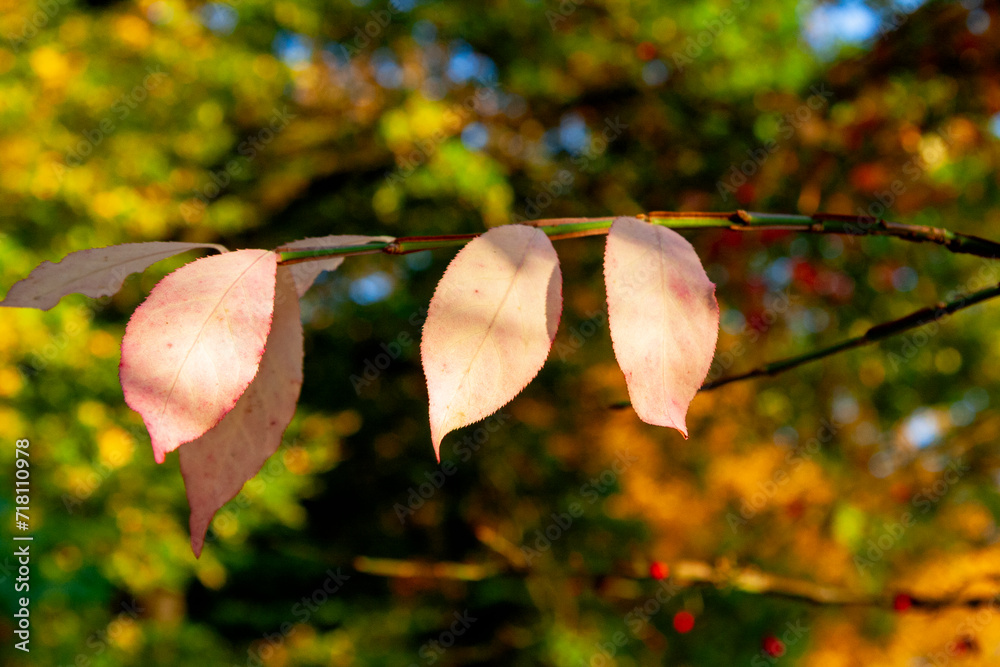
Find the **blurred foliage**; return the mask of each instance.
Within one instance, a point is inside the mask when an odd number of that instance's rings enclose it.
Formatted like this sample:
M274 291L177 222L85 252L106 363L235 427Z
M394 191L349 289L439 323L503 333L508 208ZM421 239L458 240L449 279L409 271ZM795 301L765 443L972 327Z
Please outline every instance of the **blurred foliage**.
M644 575L651 561L703 560L722 570L732 564L859 593L942 596L997 595L1000 347L996 304L978 306L943 323L771 379L732 385L694 400L688 440L606 406L627 396L602 315L601 240L560 242L566 308L551 360L492 432L471 426L445 440L443 475L431 452L417 343L424 310L451 253L353 259L305 298L306 378L300 407L277 455L216 520L200 561L188 549L187 504L175 457L156 467L141 420L123 404L116 371L120 339L130 313L158 279L190 257L163 262L105 301L68 297L52 312L6 311L0 327L0 513L11 526L14 439L31 438L32 665L751 665L995 664L1000 637L996 607L909 611L814 605L725 586L684 588L651 606L660 585ZM512 220L678 210L868 213L1000 239L1000 12L990 3L811 4L790 1L498 0L479 5L422 1L237 0L229 4L174 0L0 0L0 282L5 290L41 261L92 246L148 240L212 241L243 249L333 233L416 235L475 231ZM899 241L710 231L689 234L717 285L724 320L714 374L737 370L857 334L870 325L1000 280L1000 264ZM516 564L522 544L538 550L530 569L470 580L378 576L357 571L355 557ZM13 654L11 541L4 539L2 651ZM866 38L817 41L851 11L876 22ZM338 570L350 577L329 597L322 588ZM684 610L694 616L693 630L676 630ZM564 530L560 523L573 505L583 509ZM589 575L640 573L624 580Z

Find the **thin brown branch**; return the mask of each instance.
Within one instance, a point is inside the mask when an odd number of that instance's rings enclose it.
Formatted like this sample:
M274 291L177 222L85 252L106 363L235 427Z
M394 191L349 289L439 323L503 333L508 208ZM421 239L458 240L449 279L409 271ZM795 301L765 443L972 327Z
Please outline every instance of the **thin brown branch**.
M711 587L716 589L790 600L816 606L857 607L896 609L901 599L905 599L906 607L918 610L935 611L953 608L978 608L988 606L1000 606L1000 589L993 595L966 596L956 593L934 596L897 592L873 595L842 587L827 585L808 580L769 573L752 566L736 567L725 561L714 564L702 561L684 560L670 565L670 576L663 584L669 588ZM551 576L547 570L543 575L523 564L517 565L505 556L505 562L465 563L386 559L358 556L353 562L356 571L380 577L452 580L473 582L495 577ZM571 572L567 578L588 580L592 587L608 591L636 591L627 582L652 581L647 573L625 568L621 571L605 573Z
M714 228L745 232L752 231L786 230L813 233L859 236L892 236L906 241L941 245L951 251L995 259L1000 257L1000 243L935 227L899 223L873 218L824 213L808 215L759 213L739 210L731 212L673 212L657 211L635 215L651 223L681 230L707 229ZM282 264L321 260L329 257L379 253L399 255L426 250L464 246L479 233L446 235L401 237L389 242L371 244L367 247L278 249ZM555 240L607 234L616 216L596 218L571 218L545 219L522 223L539 228Z
M851 349L871 344L892 336L927 325L955 312L990 299L1000 296L1000 284L964 296L949 302L940 302L934 306L923 308L898 319L878 324L870 328L863 334L821 349L769 363L746 372L705 383L700 390L707 391L736 382L764 376L773 376L811 362Z

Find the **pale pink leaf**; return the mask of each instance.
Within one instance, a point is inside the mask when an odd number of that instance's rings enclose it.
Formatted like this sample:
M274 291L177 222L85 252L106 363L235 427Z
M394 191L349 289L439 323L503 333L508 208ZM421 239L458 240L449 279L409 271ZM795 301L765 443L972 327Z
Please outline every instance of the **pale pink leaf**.
M13 285L0 305L7 307L28 307L47 310L55 306L63 296L73 293L81 293L89 297L98 298L112 295L119 291L126 277L133 273L141 272L156 262L186 251L199 248L213 248L224 254L228 250L220 245L206 243L149 242L124 244L72 252L56 264L45 260L26 277Z
M299 250L310 248L330 248L359 245L363 245L374 242L394 242L394 237L387 236L329 235L331 236L307 238L289 243L277 248L276 252ZM297 293L299 297L305 294L322 271L335 271L344 261L344 256L335 256L327 259L296 263L288 265L296 284Z
M435 453L440 461L440 442L448 432L487 417L514 398L535 376L544 364L557 328L562 308L561 277L557 255L548 237L536 228L522 225L507 225L492 229L465 246L451 262L436 289L423 329L421 352L429 393L431 434Z
M273 323L257 375L231 411L214 427L197 439L181 446L178 451L181 469L191 510L190 519L191 546L196 556L200 556L209 525L216 512L240 492L245 482L254 477L266 461L279 447L284 431L294 414L303 379L303 336L295 284L288 267L278 267Z
M675 231L634 218L615 218L608 235L604 268L607 292L609 326L616 357L625 377L632 405L640 419L651 424L676 428L687 438L686 417L688 408L709 370L718 337L719 314L714 285L708 278L691 244Z
M142 416L151 438L155 461L162 463L167 453L198 437L217 424L233 407L256 374L270 328L274 305L277 254L266 250L241 250L195 260L165 277L135 311L123 337L119 374L127 404Z

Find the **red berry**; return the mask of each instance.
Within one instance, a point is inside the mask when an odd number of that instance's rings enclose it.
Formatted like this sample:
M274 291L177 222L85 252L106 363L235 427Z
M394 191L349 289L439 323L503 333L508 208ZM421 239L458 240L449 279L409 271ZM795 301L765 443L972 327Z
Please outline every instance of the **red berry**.
M973 638L967 636L963 636L953 645L952 649L955 655L961 656L974 651L978 651L978 646L976 642Z
M773 657L779 657L785 653L785 647L783 643L773 635L767 635L762 642L762 648L767 654Z
M651 577L657 580L662 580L669 576L669 566L664 563L657 561L655 561L650 564L649 572Z
M656 56L657 52L656 46L649 42L642 42L637 46L636 51L639 58L644 61L648 61L652 59Z
M789 517L793 519L798 519L803 516L805 509L805 504L799 497L791 502L786 507L786 511Z
M893 607L895 610L900 612L908 610L912 605L912 599L907 595L902 593L895 596L893 603Z
M694 616L690 613L686 611L676 613L673 619L673 625L676 631L682 634L688 633L693 629L695 621Z

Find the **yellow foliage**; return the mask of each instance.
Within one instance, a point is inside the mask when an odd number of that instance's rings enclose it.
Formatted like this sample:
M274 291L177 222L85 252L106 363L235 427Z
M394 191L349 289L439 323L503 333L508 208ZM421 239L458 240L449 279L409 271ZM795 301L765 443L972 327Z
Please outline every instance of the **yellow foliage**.
M211 529L213 533L222 538L230 538L236 535L239 529L239 520L234 512L227 512L223 511L216 515L211 525Z
M7 398L13 397L19 392L23 385L20 374L13 367L4 367L0 369L0 397Z
M296 447L289 447L283 450L282 459L286 467L291 473L299 475L306 474L311 470L309 454L303 447L294 446Z
M143 51L148 47L150 40L150 28L148 22L134 15L125 15L120 17L115 21L114 28L118 37L122 42L137 51Z
M372 203L374 209L380 220L388 223L397 221L400 206L401 194L399 189L388 185L384 185L375 192Z
M111 468L118 468L123 466L131 460L134 449L134 441L130 434L118 427L111 427L100 434L97 439L101 463Z
M66 57L51 47L41 47L32 52L30 59L30 65L37 75L48 85L61 85L67 79L69 72L69 66Z
M97 428L103 425L107 418L107 410L104 404L93 400L89 400L80 403L77 408L77 420L82 424L93 428Z
M199 566L196 571L196 575L201 583L211 590L219 590L225 585L226 579L226 570L216 559L212 558L207 555L203 555L199 562Z
M108 358L116 356L119 352L120 344L119 338L104 330L97 330L91 333L88 348L89 352L93 357L100 358Z
M11 408L0 406L0 440L5 441L12 441L24 437L28 433L25 425L18 412Z
M128 653L133 653L138 649L142 641L143 635L142 629L137 622L127 615L121 613L107 626L107 635L111 643L120 649Z
M143 516L142 511L137 508L127 507L118 510L116 518L119 529L124 533L136 533L143 529Z
M16 61L14 55L9 50L0 48L0 75L7 73L14 65Z
M992 596L1000 594L1000 587L996 582L997 564L1000 560L1000 545L991 545L980 549L951 553L942 549L932 554L926 554L907 576L905 580L913 595L942 596L954 595L973 596L979 595Z

